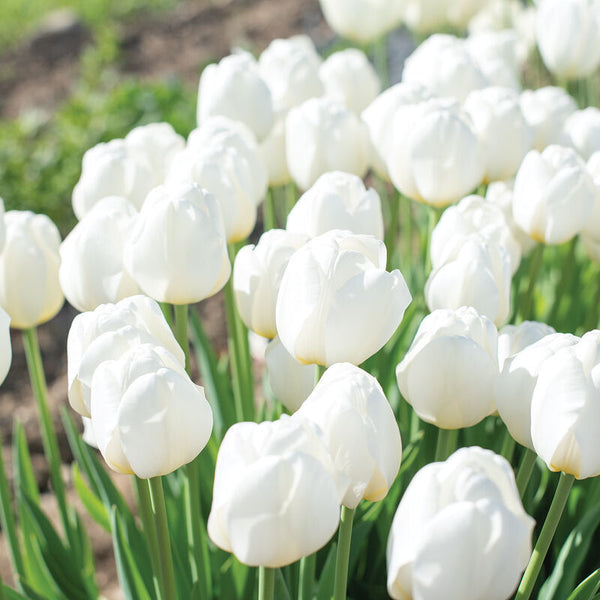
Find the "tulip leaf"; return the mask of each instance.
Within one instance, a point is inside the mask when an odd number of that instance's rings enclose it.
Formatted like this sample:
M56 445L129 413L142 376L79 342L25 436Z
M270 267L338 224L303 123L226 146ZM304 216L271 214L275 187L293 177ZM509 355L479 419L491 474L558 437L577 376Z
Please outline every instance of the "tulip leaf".
M15 487L21 490L38 505L40 500L38 486L35 477L31 461L30 453L24 431L23 426L20 422L16 422L13 437L13 452L15 467Z
M151 600L151 596L142 578L137 565L138 561L134 558L125 534L125 526L116 506L113 506L111 513L111 527L113 539L113 545L119 581L126 600Z
M73 480L74 486L82 503L92 518L106 531L110 533L110 519L103 503L91 490L86 484L76 463L73 463L72 468Z
M327 557L319 578L319 583L317 595L317 600L330 600L333 596L335 577L335 570L337 550L337 544L333 542L330 547Z
M592 538L600 523L600 506L596 506L583 517L571 531L561 549L552 573L543 585L538 600L563 600L575 584L577 575L588 553L592 542Z
M597 593L600 588L600 569L597 569L582 582L577 587L569 596L567 600L595 600L600 597Z

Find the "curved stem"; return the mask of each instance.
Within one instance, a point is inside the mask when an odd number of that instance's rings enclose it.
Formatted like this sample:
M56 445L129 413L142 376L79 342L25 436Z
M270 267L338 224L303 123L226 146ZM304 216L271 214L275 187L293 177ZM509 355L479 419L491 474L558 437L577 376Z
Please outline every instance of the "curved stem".
M561 473L554 497L538 539L514 600L528 600L532 592L540 570L559 522L574 481L574 476L563 473Z
M162 582L162 600L176 600L176 594L175 579L172 559L171 548L162 481L161 476L149 478L150 495L153 515L156 528L159 556L160 574L160 578Z
M527 448L522 458L517 471L516 482L521 499L523 499L529 481L538 455L531 449Z
M338 539L338 545L337 549L333 598L336 600L345 600L346 596L349 560L352 532L353 521L355 510L342 505Z
M260 566L259 569L259 592L258 596L259 600L273 600L274 594L274 583L275 569Z
M190 373L190 349L188 331L188 304L183 304L181 305L173 305L175 316L175 326L174 333L177 341L181 347L185 355L185 368L189 376Z

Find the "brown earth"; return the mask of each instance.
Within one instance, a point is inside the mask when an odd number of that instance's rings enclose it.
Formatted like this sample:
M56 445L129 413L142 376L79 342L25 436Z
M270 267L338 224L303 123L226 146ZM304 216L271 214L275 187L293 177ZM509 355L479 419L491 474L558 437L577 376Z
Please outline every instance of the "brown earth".
M233 46L239 45L260 51L273 39L308 32L318 46L325 46L334 36L323 21L317 0L260 0L210 1L183 2L170 12L158 16L142 17L121 25L117 33L120 44L119 67L122 73L146 79L178 77L195 87L202 66L228 53ZM80 56L91 40L90 34L71 14L62 12L48 20L35 36L0 56L0 118L12 118L29 109L52 110L72 92L78 77ZM44 457L35 405L29 383L20 332L13 332L13 361L9 375L0 389L0 431L3 451L10 478L12 457L10 447L14 422L18 420L24 424L42 497L42 507L57 521L53 497L48 488L48 468ZM50 404L64 463L65 480L69 481L71 456L59 416L59 408L67 404L66 343L67 332L76 311L66 305L57 317L39 328L39 336L49 388ZM110 600L123 597L118 587L110 537L90 521L89 529L96 555L98 579L103 595ZM202 304L201 311L208 335L222 348L225 334L222 300L218 297ZM12 575L4 540L0 538L0 576L11 585ZM133 500L127 476L114 476L128 499ZM69 497L75 502L75 493L70 488Z

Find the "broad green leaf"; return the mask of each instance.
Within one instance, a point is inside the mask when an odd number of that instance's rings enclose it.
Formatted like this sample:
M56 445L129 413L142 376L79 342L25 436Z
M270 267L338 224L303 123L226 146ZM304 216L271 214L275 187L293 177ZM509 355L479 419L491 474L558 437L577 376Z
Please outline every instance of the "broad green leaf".
M567 600L595 600L598 598L597 593L600 588L600 569L597 569L582 582L577 587L569 596Z
M26 438L22 424L16 421L13 437L13 451L15 467L15 487L21 490L38 505L40 500L38 486L36 482Z
M74 486L82 503L92 518L105 530L110 533L110 519L103 503L91 490L85 482L78 467L77 463L73 463L72 468L73 480Z
M335 577L335 568L337 552L337 546L336 542L333 542L330 547L327 557L319 578L317 597L317 600L330 600L333 596Z

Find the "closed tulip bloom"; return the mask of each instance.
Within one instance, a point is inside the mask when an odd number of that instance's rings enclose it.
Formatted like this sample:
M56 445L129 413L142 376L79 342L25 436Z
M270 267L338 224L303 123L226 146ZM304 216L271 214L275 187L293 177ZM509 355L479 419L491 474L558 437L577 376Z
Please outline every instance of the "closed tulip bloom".
M127 270L144 292L158 301L176 304L185 304L199 301L215 294L225 285L231 271L221 211L214 196L194 183L155 187L146 201L125 248L124 261Z
M478 66L469 53L463 40L447 34L434 34L426 40L406 59L401 81L414 83L422 85L435 95L452 97L460 102L464 101L468 94L473 90L486 87L488 82Z
M386 158L388 171L395 187L403 194L415 200L437 207L442 207L452 203L465 196L481 183L484 173L484 163L480 141L468 117L453 100L446 98L432 100L399 108L392 123L392 143Z
M320 5L327 23L338 35L360 43L366 43L374 41L385 33L400 25L403 11L402 2L390 2L386 0L320 0Z
M446 262L456 253L456 248L462 245L464 238L476 233L480 234L485 238L503 245L509 254L512 274L516 271L520 263L521 255L521 247L513 235L500 207L476 195L471 195L464 198L455 206L448 207L443 213L439 221L432 231L430 247L432 266L435 270Z
M542 151L550 145L559 143L564 123L569 116L577 110L577 105L575 101L563 88L549 86L533 90L524 90L520 97L520 103L523 114L534 132L533 148Z
M499 373L497 359L497 331L492 321L481 315L472 307L462 307L456 310L442 309L433 312L424 318L408 351L396 369L397 382L403 396L411 405L422 420L445 429L455 429L472 426L495 411L493 389Z
M371 236L351 234L345 231L334 230L313 239L297 251L290 260L282 280L276 306L276 323L279 336L286 349L301 362L328 365L338 362L349 362L359 364L376 352L388 341L402 320L406 308L411 300L411 295L400 271L387 272L385 268L387 253L384 243Z
M260 74L270 89L275 112L286 111L313 97L317 97L323 95L323 85L319 76L319 68L322 61L311 39L305 35L299 35L284 39L274 39L261 54L258 61L259 70Z
M10 333L10 317L7 312L0 308L0 384L3 382L7 375L11 365L12 359L12 347Z
M288 352L277 336L276 337L269 342L265 352L266 375L269 386L275 398L291 413L297 411L313 390L318 367L314 364L301 364Z
M332 53L323 63L320 68L319 73L323 86L325 95L343 104L353 112L358 115L373 101L379 92L381 85L376 72L364 52L355 48L350 48Z
M387 586L390 596L396 600L431 600L441 598L448 600L506 600L512 595L529 560L531 552L531 539L535 522L523 509L510 464L502 457L478 446L458 449L447 461L428 464L415 475L404 494L395 514L387 544Z
M68 398L72 408L82 415L90 417L90 390L95 369L104 361L116 359L133 347L147 343L164 346L184 367L185 359L183 351L178 344L157 303L147 296L139 295L126 298L115 304L107 304L101 305L93 311L82 313L74 318L70 328L67 340L68 378Z
M534 449L551 471L561 471L572 475L579 479L598 476L600 472L600 454L598 450L598 440L600 436L600 383L598 377L600 358L600 331L595 330L585 334L577 343L561 349L545 361L540 370L531 402L531 435Z
M275 229L264 232L256 245L247 245L240 249L235 260L233 272L233 287L239 313L247 327L256 333L267 338L274 338L277 334L275 315L277 297L284 272L291 257L308 239L306 235Z
M6 237L6 226L4 222L5 209L3 200L0 196L0 253L4 246L5 241Z
M502 28L498 30L485 30L471 31L465 42L466 47L469 53L475 60L485 74L487 70L486 67L496 62L502 63L512 75L512 79L518 81L520 76L520 72L527 58L528 50L525 42L513 28ZM505 0L501 0L503 9L507 7Z
M462 306L472 306L482 315L486 316L498 326L504 323L508 316L510 307L511 267L510 257L504 246L479 234L473 234L465 238L454 247L454 253L442 265L431 272L425 286L425 298L430 311L444 308L456 309Z
M576 111L567 118L564 124L561 144L573 147L584 160L588 161L595 152L600 152L600 109L593 107L589 107L582 110Z
M216 461L213 500L207 524L208 535L217 546L235 555L242 563L252 566L279 567L287 565L315 552L329 541L338 526L340 499L346 490L336 473L327 449L314 425L305 421L283 417L275 422L252 423L244 422L233 425L224 436Z
M143 156L121 139L115 139L107 143L101 143L86 151L83 157L81 176L74 188L72 196L73 209L78 219L82 219L98 201L107 196L122 196L131 202L139 211L149 191L157 185L163 183L149 161L147 156Z
M260 146L260 157L268 173L268 179L269 185L274 187L286 184L291 181L291 176L289 172L286 156L285 125L285 114L279 114L276 118L275 123L268 135L263 141Z
M288 215L286 229L289 231L315 237L333 229L343 229L358 234L368 234L383 240L384 231L381 201L378 193L372 187L367 190L361 178L355 175L339 171L324 173L299 199Z
M358 367L348 363L339 363L333 365L326 371L313 391L299 409L297 414L317 424L324 433L325 439L338 470L348 476L350 485L341 503L353 510L363 498L370 501L378 501L384 498L396 477L401 463L402 447L398 423L381 387L375 378Z
M253 175L251 164L234 147L214 144L199 151L188 149L178 154L174 160L167 178L167 185L173 185L195 183L208 192L217 200L222 215L227 241L233 242L245 239L255 227L258 206L262 198L256 196L251 192L257 187L252 183Z
M515 175L525 155L531 148L533 137L533 132L522 113L519 103L519 97L516 92L507 88L497 87L490 87L480 90L475 90L468 95L463 106L472 121L475 130L478 134L482 142L482 150L485 160L485 170L484 181L494 181L507 179Z
M525 347L513 355L505 359L495 390L496 406L499 414L514 439L523 446L533 449L533 444L531 434L531 417L532 397L537 384L539 373L545 362L562 348L572 346L578 342L579 338L570 334L552 333Z
M543 0L537 4L536 34L539 50L545 65L556 76L567 79L574 79L591 75L600 64L600 40L598 36L600 25L600 8L595 0Z
M130 131L125 138L125 142L131 151L149 163L158 185L164 183L170 164L176 154L185 147L185 141L183 137L176 133L172 126L165 122L160 122L137 127Z
M255 136L249 128L241 122L233 120L224 116L215 116L209 118L198 127L190 132L188 139L187 147L197 152L201 152L209 146L219 146L234 147L247 161L253 174L252 181L252 196L259 199L264 198L268 185L268 175L266 167L261 157L261 152Z
M249 52L239 52L225 57L217 64L210 64L203 71L199 83L197 113L197 124L201 125L210 117L219 115L240 121L249 128L259 141L266 136L273 125L274 117L271 93L268 86L261 76L255 60Z
M447 0L406 0L404 3L403 19L404 23L410 30L421 34L430 33L435 33L447 25Z
M516 223L535 240L547 244L561 244L571 239L583 229L592 211L596 196L598 192L584 162L572 149L554 145L546 148L541 154L534 150L530 151L523 161L515 179L513 202L513 212Z
M305 190L315 183L319 176L328 171L337 170L345 171L363 177L368 169L368 138L365 125L357 116L342 105L327 98L313 98L290 110L286 119L286 158L290 174L299 187Z
M589 257L596 262L600 262L600 193L597 192L591 214L581 233L580 239L583 243L584 248ZM586 165L588 171L592 177L597 190L600 192L600 151L593 153Z
M48 321L58 313L64 302L64 297L60 286L58 273L60 264L59 246L61 242L59 231L50 218L42 214L35 214L29 211L8 211L4 216L6 235L4 247L0 255L0 306L10 315L11 327L19 329L27 329Z
M393 119L397 109L402 106L412 104L417 104L430 98L431 94L421 85L409 83L398 83L385 90L374 99L365 109L362 113L361 118L367 125L370 143L370 159L372 168L382 177L389 180L386 162L392 143L392 130L389 124Z
M113 470L122 473L134 473L142 479L165 475L192 461L206 445L212 432L212 413L202 388L193 383L177 359L163 347L145 344L134 348L117 359L103 362L94 373L91 392L91 420L96 443L107 463Z
M140 293L139 287L124 269L123 262L123 249L138 214L132 204L124 198L115 196L102 199L83 218L60 245L61 264L59 271L60 284L65 295L70 304L80 311L92 310L101 304L118 301L126 297Z
M544 323L533 321L525 321L517 325L506 325L498 332L498 360L501 371L504 364L507 359L546 336L557 333L552 327Z

